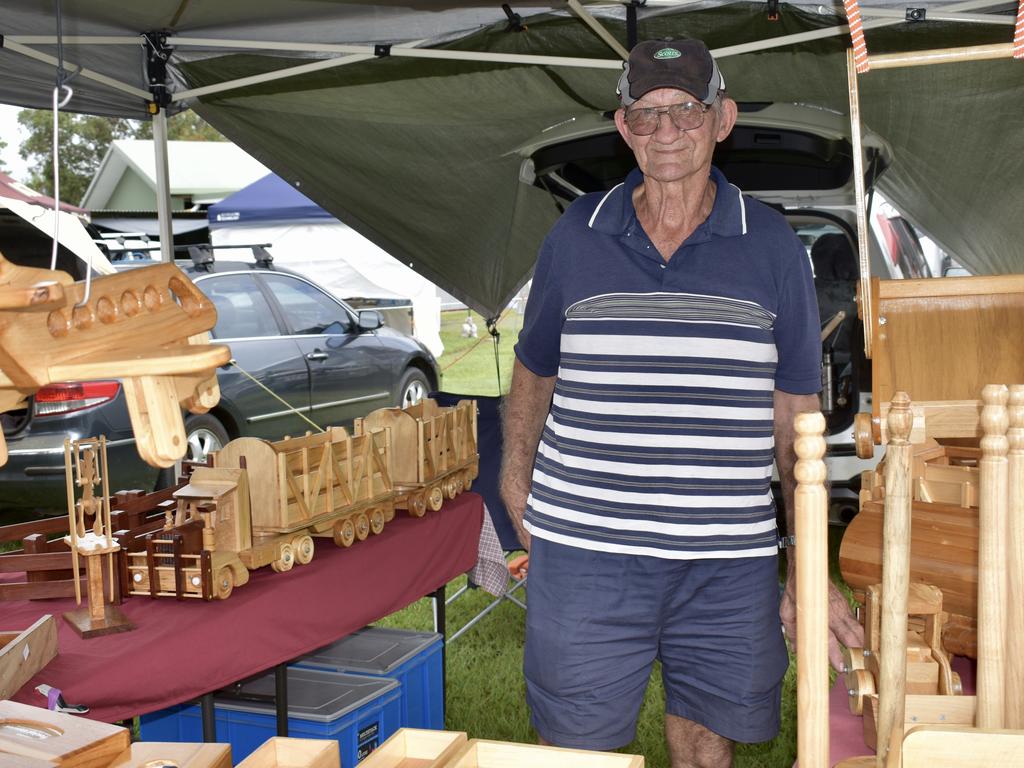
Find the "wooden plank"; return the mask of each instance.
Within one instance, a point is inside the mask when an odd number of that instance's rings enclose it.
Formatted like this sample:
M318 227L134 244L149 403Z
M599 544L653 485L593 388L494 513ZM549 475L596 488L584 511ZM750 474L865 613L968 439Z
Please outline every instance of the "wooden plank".
M1009 596L1006 621L1006 708L1004 725L1009 728L1024 729L1024 385L1018 384L1009 386L1008 412L1009 426L1007 433L1008 447L1007 463L1008 481L1007 516L1007 587Z
M0 573L11 573L46 570L70 570L72 566L70 550L63 552L57 552L34 554L6 554L0 557Z
M13 636L9 634L0 635L0 699L7 699L14 695L27 681L49 663L57 652L57 631L56 624L52 616L47 614L23 631Z
M903 768L987 768L1017 768L1024 764L1024 730L976 729L959 726L943 726L931 725L913 728L908 733L903 744Z

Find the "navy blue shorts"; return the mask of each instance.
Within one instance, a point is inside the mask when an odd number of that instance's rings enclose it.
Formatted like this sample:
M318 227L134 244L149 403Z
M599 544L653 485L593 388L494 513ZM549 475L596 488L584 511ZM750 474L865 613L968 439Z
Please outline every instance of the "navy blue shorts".
M533 726L544 739L557 746L604 750L619 748L633 740L638 715L654 659L661 660L667 713L691 720L730 740L747 743L769 740L779 732L781 682L789 663L778 612L780 595L776 557L735 559L677 560L599 552L561 545L534 537L531 545L524 671Z

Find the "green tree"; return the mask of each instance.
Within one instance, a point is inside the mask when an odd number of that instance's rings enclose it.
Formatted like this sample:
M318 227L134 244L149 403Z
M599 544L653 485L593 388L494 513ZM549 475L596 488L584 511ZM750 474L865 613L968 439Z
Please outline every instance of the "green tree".
M117 139L152 139L152 123L123 119L61 112L58 117L60 176L60 197L64 202L79 203L108 150L111 142ZM28 135L19 148L19 155L28 162L28 184L42 193L53 196L52 142L53 122L52 111L26 109L19 112L18 121L26 130ZM190 110L174 116L168 122L168 135L171 140L224 140L223 136Z

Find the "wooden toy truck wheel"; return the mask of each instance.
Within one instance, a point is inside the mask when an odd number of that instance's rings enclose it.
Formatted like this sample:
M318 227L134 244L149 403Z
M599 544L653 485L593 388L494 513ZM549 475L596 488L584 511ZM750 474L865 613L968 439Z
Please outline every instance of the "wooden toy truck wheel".
M448 499L454 499L458 494L458 487L456 478L453 476L445 480L444 485L444 493Z
M283 543L280 548L278 559L271 563L272 569L276 572L284 572L290 570L293 566L295 562L295 554L293 549L291 543Z
M844 679L847 687L849 708L851 713L858 716L862 716L866 697L876 693L873 677L870 672L864 669L848 671Z
M441 487L435 486L429 490L428 505L432 511L439 511L443 505L444 497Z
M952 693L955 695L963 695L963 688L962 681L960 675L956 672L952 672L951 676L952 678Z
M217 572L214 587L216 599L225 600L232 594L234 585L234 576L230 566L223 566Z
M355 526L350 518L346 518L335 523L333 534L334 541L337 546L343 547L347 547L351 546L355 539Z
M315 545L311 536L307 534L294 537L291 544L294 552L296 563L303 565L308 564L313 558L315 551Z
M371 532L375 535L380 534L383 530L385 523L385 519L384 512L379 508L375 508L370 512L369 523Z
M466 470L463 474L463 489L468 492L471 489L474 478L471 470Z
M370 530L370 525L369 520L366 514L360 511L355 517L355 535L361 542L369 536Z
M411 515L415 517L421 517L427 512L427 506L426 493L421 491L414 494L410 497L408 510Z

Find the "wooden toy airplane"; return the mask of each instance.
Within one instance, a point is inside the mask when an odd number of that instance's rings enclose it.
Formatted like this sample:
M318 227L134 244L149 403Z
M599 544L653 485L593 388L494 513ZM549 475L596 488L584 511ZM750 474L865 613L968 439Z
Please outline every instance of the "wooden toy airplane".
M113 378L121 378L140 456L152 466L169 467L187 451L181 407L193 413L205 413L219 401L216 368L230 361L229 347L209 344L208 333L216 323L216 308L176 265L165 263L94 278L89 286L60 271L29 268L11 264L0 253L0 413L23 406L26 399L48 383ZM7 448L0 435L0 465L6 462Z

